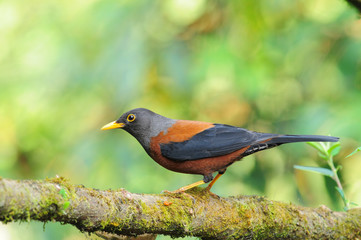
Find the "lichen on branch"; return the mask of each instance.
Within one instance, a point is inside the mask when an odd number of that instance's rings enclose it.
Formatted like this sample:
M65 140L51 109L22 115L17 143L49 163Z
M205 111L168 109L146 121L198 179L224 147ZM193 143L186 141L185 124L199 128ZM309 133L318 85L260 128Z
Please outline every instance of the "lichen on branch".
M215 239L266 238L270 239L287 238L335 238L344 237L352 239L361 236L361 208L355 208L345 212L335 212L325 207L309 208L270 200L264 197L252 196L243 196L224 198L215 196L199 188L194 189L184 194L134 194L123 189L102 191L73 185L62 178L39 180L18 180L0 179L0 221L5 223L15 221L55 221L73 225L82 231L91 233L98 231L123 235L138 235L146 233L170 235L174 237L187 236L195 236L205 239Z

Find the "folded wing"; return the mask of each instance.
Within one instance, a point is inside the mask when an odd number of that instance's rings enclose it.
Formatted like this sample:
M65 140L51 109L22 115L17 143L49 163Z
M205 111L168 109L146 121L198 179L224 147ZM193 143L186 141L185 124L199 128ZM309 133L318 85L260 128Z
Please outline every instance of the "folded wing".
M182 142L172 142L165 144L161 144L161 151L163 156L175 161L183 161L200 159L205 158L216 157L232 153L242 148L248 147L256 143L261 142L279 135L273 134L267 134L254 132L244 129L232 126L220 124L215 124L214 127L205 130L197 134L190 139Z
M241 157L245 156L286 143L301 142L336 142L340 139L337 137L317 135L284 135L264 133L255 132L232 126L220 124L214 124L214 127L205 130L195 135L188 140L181 142L172 142L164 144L161 144L161 149L162 155L172 160L181 162L184 161L215 157L226 155L234 152L243 148L246 148Z

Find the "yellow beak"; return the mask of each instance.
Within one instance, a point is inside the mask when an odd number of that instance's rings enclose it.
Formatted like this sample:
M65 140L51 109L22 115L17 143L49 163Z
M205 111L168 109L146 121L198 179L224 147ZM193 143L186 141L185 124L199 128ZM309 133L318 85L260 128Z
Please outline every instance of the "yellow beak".
M115 121L112 122L107 124L100 129L102 130L106 130L120 128L122 128L126 125L123 123L118 123Z

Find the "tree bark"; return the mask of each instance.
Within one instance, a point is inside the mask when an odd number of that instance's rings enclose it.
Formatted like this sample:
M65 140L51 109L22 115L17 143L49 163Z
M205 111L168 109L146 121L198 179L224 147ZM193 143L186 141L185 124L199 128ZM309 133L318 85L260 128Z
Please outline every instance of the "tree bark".
M132 236L148 233L169 235L173 237L188 236L195 236L204 239L240 239L245 238L266 239L354 239L361 236L361 208L355 208L345 212L335 212L323 206L315 209L270 200L266 198L257 196L241 196L225 198L215 196L199 188L190 191L186 193L170 194L135 194L122 189L114 191L110 190L97 190L73 185L62 178L39 180L18 180L0 179L0 221L5 223L15 221L30 221L35 220L44 222L55 221L73 225L82 231L91 233L97 231Z

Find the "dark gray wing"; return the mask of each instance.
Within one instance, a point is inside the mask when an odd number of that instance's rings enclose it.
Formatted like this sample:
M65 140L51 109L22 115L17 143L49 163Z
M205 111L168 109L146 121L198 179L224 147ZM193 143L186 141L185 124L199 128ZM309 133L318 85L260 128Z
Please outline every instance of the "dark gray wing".
M165 144L161 144L161 152L163 156L175 161L183 161L200 159L205 158L216 157L232 153L240 149L279 135L271 134L267 134L254 132L244 129L232 126L220 124L214 124L214 127L205 130L195 135L190 139L183 142L172 142Z

